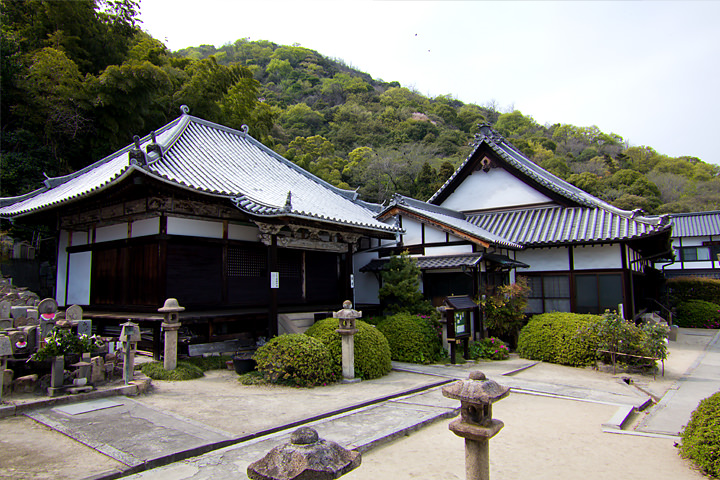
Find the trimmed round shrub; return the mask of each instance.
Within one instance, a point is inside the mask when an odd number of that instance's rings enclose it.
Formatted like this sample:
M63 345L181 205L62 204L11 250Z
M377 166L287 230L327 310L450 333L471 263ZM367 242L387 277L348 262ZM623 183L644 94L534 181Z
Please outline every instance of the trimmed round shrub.
M691 300L680 303L676 308L676 315L674 323L678 326L682 327L697 328L720 328L720 305L702 300Z
M392 360L404 362L427 364L440 359L442 347L441 341L428 316L413 315L408 313L400 313L386 318L377 325L377 329L386 337L390 348Z
M364 379L378 378L390 372L391 368L391 356L390 349L387 339L376 327L372 326L361 320L356 320L356 327L358 331L354 337L354 344L355 376ZM306 331L306 335L316 338L325 344L329 349L331 358L338 372L342 370L342 357L341 336L335 331L339 326L339 319L329 318L317 322Z
M591 364L595 361L597 340L589 327L602 318L594 315L554 312L533 316L520 333L518 342L517 353L523 358L573 366L583 366Z
M159 380L178 381L196 379L204 376L203 370L199 367L189 362L182 361L178 361L175 370L165 370L163 362L151 362L143 364L141 368L142 373L154 380Z
M701 401L697 408L692 414L689 422L681 434L682 442L680 448L680 453L683 457L691 460L706 474L713 478L720 478L720 392L719 392Z
M506 343L495 337L491 337L487 338L484 338L478 341L471 343L469 347L469 357L475 360L481 359L498 360L503 360L509 358L509 349Z
M289 334L275 337L259 348L253 357L257 363L257 369L268 382L297 386L310 386L321 385L334 382L339 378L339 374L331 358L330 351L321 341L303 334Z

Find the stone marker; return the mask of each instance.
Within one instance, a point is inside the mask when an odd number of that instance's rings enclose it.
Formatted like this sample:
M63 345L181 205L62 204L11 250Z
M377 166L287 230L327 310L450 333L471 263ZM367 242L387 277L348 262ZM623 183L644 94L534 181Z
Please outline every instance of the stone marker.
M92 336L92 321L88 319L82 319L77 321L77 332L78 336L83 335Z
M443 396L461 401L461 418L450 423L449 429L458 436L465 438L465 448L466 480L489 480L489 440L501 430L504 425L500 420L492 419L492 403L505 397L509 394L510 388L502 386L491 380L487 380L484 374L478 370L470 373L469 380L460 380L442 388Z
M41 315L44 314L54 314L57 312L58 308L57 302L51 298L44 299L38 304L37 309Z
M92 358L90 362L91 364L91 374L90 383L95 384L100 383L104 381L106 372L105 369L105 363L102 357L98 356Z
M11 328L13 328L13 322L11 319L5 318L0 318L0 330L5 330Z
M9 337L0 334L0 374L2 377L0 380L0 402L2 399L3 391L6 387L6 382L7 372L9 372L9 380L7 381L7 385L9 386L13 376L13 370L6 370L7 358L12 355L12 348Z
M27 315L28 306L11 306L10 310L10 314L11 318L16 319L25 318Z
M0 302L0 319L10 319L11 304L8 300L4 300Z
M126 385L133 379L134 373L134 360L137 343L141 338L140 330L138 324L129 321L121 325L122 329L119 339L123 346L124 363L123 370L123 379Z
M308 427L302 427L291 433L291 443L278 446L273 449L261 459L249 465L247 469L247 475L252 480L325 480L336 479L358 467L361 462L361 454L356 451L347 450L335 442L320 439L316 430Z
M21 377L15 379L12 384L12 388L13 392L18 393L32 393L36 390L38 383L38 374L32 374Z
M63 390L64 378L64 356L56 356L51 359L51 376L50 387L48 387L48 395L52 397L57 395Z

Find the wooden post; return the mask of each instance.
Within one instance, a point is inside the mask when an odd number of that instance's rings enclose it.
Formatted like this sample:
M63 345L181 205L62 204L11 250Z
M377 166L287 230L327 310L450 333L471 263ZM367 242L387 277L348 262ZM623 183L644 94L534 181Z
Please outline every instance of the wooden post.
M271 234L271 244L268 250L268 283L270 302L268 316L268 339L272 338L278 335L278 288L273 288L272 281L272 276L273 272L277 272L279 276L277 261L277 234Z

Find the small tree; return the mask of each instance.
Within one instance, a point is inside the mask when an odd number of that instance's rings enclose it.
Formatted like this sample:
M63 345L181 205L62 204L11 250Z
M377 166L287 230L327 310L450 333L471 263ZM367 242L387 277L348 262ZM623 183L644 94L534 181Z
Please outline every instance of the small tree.
M414 314L421 313L429 313L433 311L432 305L424 299L420 287L420 270L415 259L409 256L408 252L404 252L400 255L392 257L381 273L382 285L379 291L379 297L388 313L392 314L403 312Z
M499 287L496 294L487 297L482 304L486 315L486 325L488 329L495 334L500 336L511 337L516 344L516 338L525 319L525 310L527 306L527 298L530 290L525 279L520 278L515 283Z

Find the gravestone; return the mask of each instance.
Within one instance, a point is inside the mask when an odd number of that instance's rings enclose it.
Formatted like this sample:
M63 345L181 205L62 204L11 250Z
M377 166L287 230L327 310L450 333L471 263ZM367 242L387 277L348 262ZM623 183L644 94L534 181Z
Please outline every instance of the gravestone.
M47 298L38 303L37 309L40 314L53 314L57 312L58 308L57 302L51 298Z
M27 316L27 312L28 308L27 306L11 306L10 310L10 314L11 318L15 319L19 319Z
M98 356L99 357L93 357L90 362L91 364L91 378L90 380L92 384L96 384L104 381L106 373L105 367L105 363L102 357Z
M0 359L4 357L13 356L10 340L8 336L2 335L0 338Z
M77 324L77 334L80 335L84 335L91 336L92 334L92 321L88 319L86 320L79 320Z
M10 317L11 304L8 300L4 300L0 302L0 319L9 319Z
M65 318L70 321L74 323L83 319L83 311L81 307L77 305L72 305L66 309L65 314Z
M12 328L13 323L11 319L3 318L1 319L0 320L0 330L4 330L7 329Z

